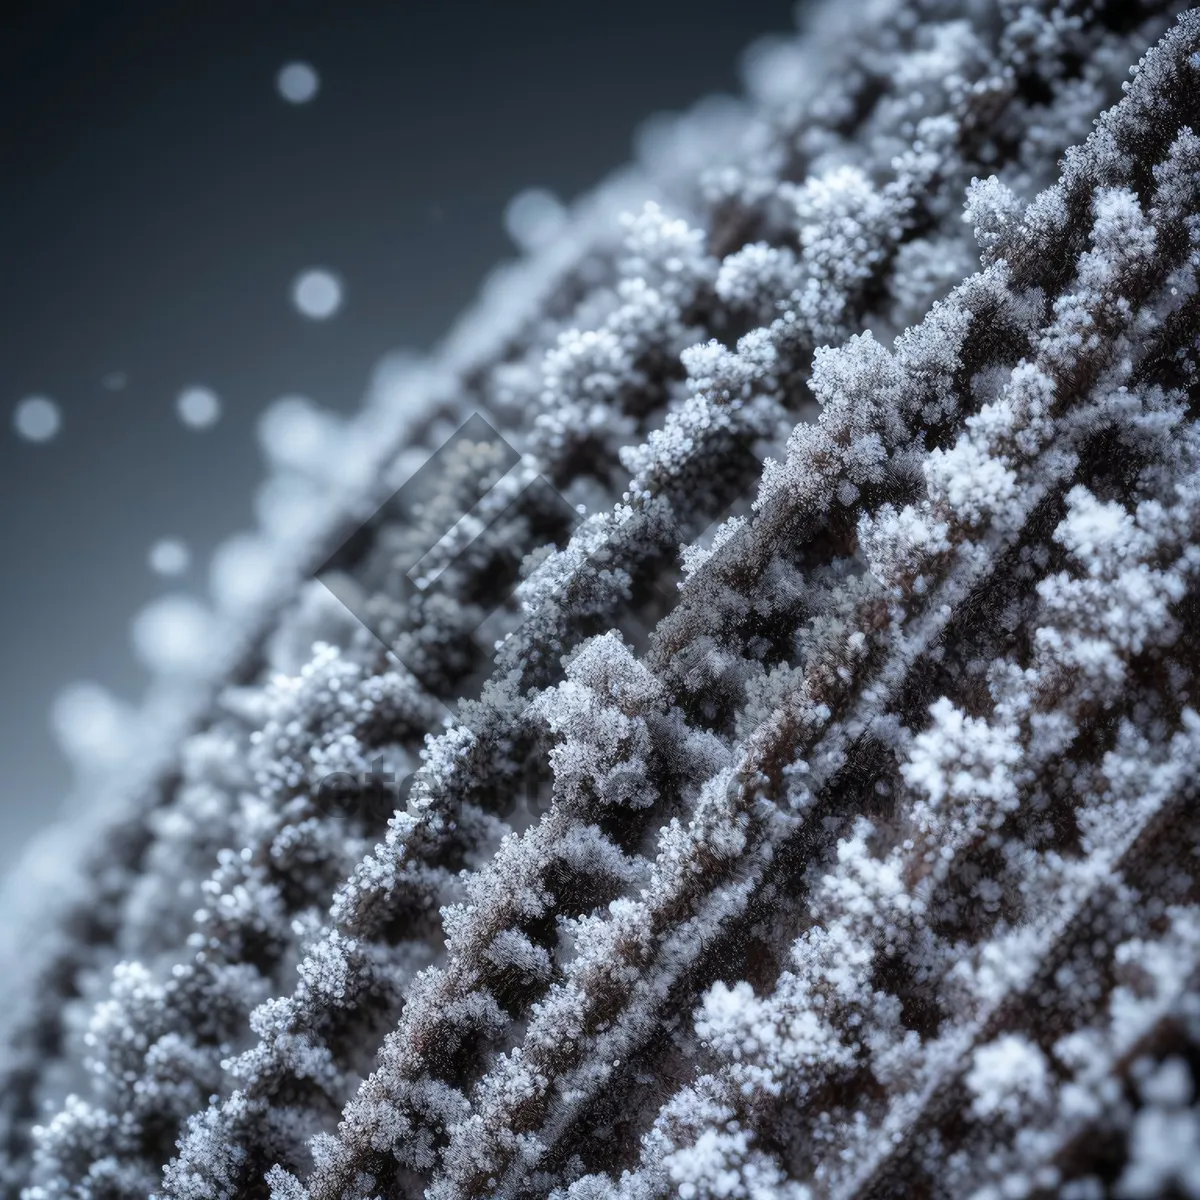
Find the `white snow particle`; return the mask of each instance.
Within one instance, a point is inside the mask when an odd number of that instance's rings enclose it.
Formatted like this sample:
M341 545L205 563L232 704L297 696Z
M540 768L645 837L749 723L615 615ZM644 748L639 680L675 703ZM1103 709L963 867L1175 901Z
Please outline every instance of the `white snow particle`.
M238 534L226 540L215 550L210 567L210 584L212 593L220 608L229 611L245 610L252 607L266 596L279 575L279 565L265 540L253 534Z
M264 452L274 462L302 470L320 462L330 449L330 432L328 419L306 396L288 395L278 399L265 410L258 422L259 440Z
M151 569L158 574L166 576L180 575L187 570L190 563L190 556L186 543L176 538L160 539L151 547L148 558Z
M342 284L335 274L323 269L310 269L300 274L294 282L292 292L293 303L301 314L313 320L322 320L333 316L341 307L343 296Z
M69 685L56 696L51 707L50 720L56 739L65 754L79 765L101 764L117 759L127 747L130 733L131 711L98 683L78 682Z
M504 214L504 222L507 233L516 245L524 251L532 251L550 242L564 226L567 216L566 210L557 197L547 190L539 188L529 188L518 193L509 201Z
M988 1121L1004 1116L1015 1121L1027 1104L1046 1103L1050 1092L1051 1079L1045 1057L1039 1048L1023 1035L1006 1034L992 1042L978 1047L974 1052L972 1066L966 1077L967 1086L973 1094L972 1112L977 1119Z
M131 629L132 643L139 658L151 669L170 674L194 675L202 673L212 660L213 617L209 610L194 598L179 594L160 597L141 610L134 618Z
M210 427L219 419L221 410L220 400L211 389L200 386L191 386L181 392L177 399L177 409L180 419L189 427L199 429Z
M283 99L293 104L302 104L311 101L316 95L319 89L320 81L316 71L309 63L297 61L286 64L280 69L276 78L277 88Z
M42 396L30 396L19 402L14 413L14 426L18 435L29 441L44 442L53 438L61 427L61 415L59 407L54 401Z

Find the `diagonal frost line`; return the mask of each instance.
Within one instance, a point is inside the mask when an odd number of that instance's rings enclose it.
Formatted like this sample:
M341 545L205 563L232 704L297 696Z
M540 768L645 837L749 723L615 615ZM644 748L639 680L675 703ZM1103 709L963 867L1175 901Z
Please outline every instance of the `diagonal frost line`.
M1200 768L1200 715L1189 709L1185 711L1183 728L1173 741L1169 777L1162 781L1158 794L1146 801L1140 821L1109 851L1095 859L1095 881L1070 900L1065 912L1048 914L1046 924L1038 936L1042 950L1030 968L1029 980L1014 982L974 1019L956 1031L947 1046L938 1050L949 1062L926 1081L914 1097L906 1097L889 1113L876 1138L876 1146L846 1185L832 1194L839 1200L853 1200L869 1191L871 1184L886 1170L889 1160L898 1153L896 1135L911 1130L952 1076L961 1072L970 1049L979 1041L995 1017L1030 981L1056 942L1066 939L1080 918L1120 871L1124 863L1138 852L1139 844L1167 831L1181 807L1195 799Z
M942 586L932 603L932 610L922 621L915 636L903 638L909 645L890 658L881 683L885 693L882 704L874 709L877 716L884 708L894 688L902 679L905 671L939 634L952 613L954 602L972 590L982 572L997 561L1003 544L1018 540L1023 522L1014 530L1002 529L987 542L973 548L972 559ZM574 1098L571 1104L562 1105L554 1122L539 1140L539 1156L543 1146L552 1144L573 1119L581 1103L603 1084L604 1071L585 1063L576 1074L589 1080L590 1087L574 1079L564 1089ZM1054 487L1061 487L1074 469L1074 462L1059 455L1057 469L1051 471L1051 478L1027 487L1022 499L1027 514ZM627 1035L625 1041L619 1038L607 1039L593 1057L599 1063L613 1056L624 1060L630 1053L632 1046ZM1087 410L1073 415L1073 424L1086 434L1095 424ZM534 1164L528 1160L519 1160L510 1170L509 1180L523 1178ZM670 968L652 990L659 996L665 996L670 985ZM822 763L831 757L835 762L824 774L828 778L840 761L840 756L823 754L819 744L815 751L822 754ZM637 1029L637 1021L631 1014L623 1022L627 1031ZM838 727L842 744L847 741L847 723ZM872 687L873 697L878 696L880 685ZM707 923L702 919L697 923L703 928ZM708 927L715 926L716 917Z

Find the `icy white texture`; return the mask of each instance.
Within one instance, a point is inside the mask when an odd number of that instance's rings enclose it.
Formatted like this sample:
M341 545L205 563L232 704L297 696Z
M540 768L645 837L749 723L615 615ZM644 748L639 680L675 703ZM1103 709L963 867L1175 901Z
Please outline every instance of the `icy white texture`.
M746 65L748 101L709 101L640 135L640 162L573 206L553 237L488 279L479 302L429 360L388 362L355 420L284 397L259 427L271 472L255 504L260 527L226 542L209 570L212 605L168 597L137 618L138 643L158 670L124 764L84 762L72 822L35 846L0 930L7 952L1 1143L7 1191L26 1198L355 1200L423 1194L433 1200L792 1200L926 1196L996 1200L1196 1195L1200 1042L1200 637L1200 306L1200 14L1175 8L878 0L804 10L805 33L756 46ZM432 455L440 485L366 527L322 585L310 575ZM475 411L501 429L518 462L487 438L445 441ZM80 748L100 709L76 706ZM402 586L416 562L430 587Z
M65 688L54 700L51 711L52 727L62 749L73 762L87 768L119 761L129 753L131 736L131 714L126 706L99 684L80 681Z

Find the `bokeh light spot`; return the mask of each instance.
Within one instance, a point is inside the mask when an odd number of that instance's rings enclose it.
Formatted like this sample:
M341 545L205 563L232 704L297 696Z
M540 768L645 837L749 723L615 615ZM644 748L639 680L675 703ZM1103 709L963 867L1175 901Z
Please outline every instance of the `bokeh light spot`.
M185 543L177 538L165 538L153 543L148 556L149 565L155 573L165 576L176 576L184 573L190 565L190 553Z
M294 281L292 293L293 303L301 314L313 320L324 320L334 315L342 306L343 292L341 281L331 271L315 268L303 272Z
M200 386L194 386L184 389L179 395L177 401L177 410L180 418L187 426L197 429L207 428L216 423L220 416L221 408L220 400L211 389Z
M317 72L309 63L296 61L287 64L280 69L276 78L277 89L285 100L293 104L303 104L312 100L319 90L320 82Z
M14 426L19 436L31 442L45 442L55 437L61 426L61 414L58 405L53 401L43 396L29 396L20 401L14 412Z

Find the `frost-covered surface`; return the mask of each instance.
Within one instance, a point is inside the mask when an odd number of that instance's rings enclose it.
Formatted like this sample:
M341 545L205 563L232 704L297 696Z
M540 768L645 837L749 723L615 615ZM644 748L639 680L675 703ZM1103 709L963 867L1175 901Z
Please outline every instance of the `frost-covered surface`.
M184 654L168 635L148 640L165 669L118 762L91 760L72 832L60 830L9 891L30 912L8 951L2 1135L8 1191L28 1198L237 1197L609 1198L1200 1196L1200 890L1198 886L1200 425L1196 425L1200 164L1200 17L1163 6L883 2L813 10L801 35L752 56L746 104L710 104L644 138L643 162L573 208L525 262L500 277L435 359L383 380L361 418L348 426L291 401L263 426L277 471L262 491L259 532L231 541L213 566L214 606ZM355 571L356 598L399 651L394 659L308 573L471 412L483 412L524 456L510 472L467 446L450 493L408 526L381 525ZM332 813L315 794L329 772L365 772L376 757L420 767L406 805L385 821L376 802ZM400 595L392 571L488 486L478 538L421 593ZM546 778L540 813L512 815L532 767ZM546 490L526 486L540 474L587 515L572 530ZM487 662L466 636L498 603ZM502 566L524 553L523 581L507 602Z

